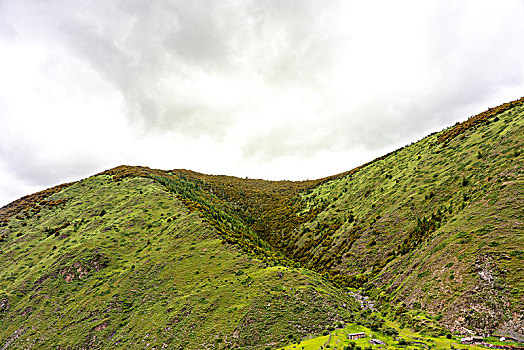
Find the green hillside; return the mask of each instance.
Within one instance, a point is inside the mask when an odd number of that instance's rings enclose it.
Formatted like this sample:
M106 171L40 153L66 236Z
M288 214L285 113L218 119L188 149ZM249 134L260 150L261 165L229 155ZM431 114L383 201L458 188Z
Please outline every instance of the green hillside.
M186 170L161 171L142 167L121 166L77 182L59 186L22 198L0 209L0 343L1 348L72 348L215 349L219 348L272 349L331 331L345 324L356 323L392 339L391 326L428 337L466 334L503 335L524 341L524 167L524 98L489 110L452 127L347 172L322 179L307 181L271 181L202 174ZM374 312L362 310L353 295L367 294L374 303ZM454 343L443 340L433 340L444 347Z
M299 259L306 255L305 267L318 261L345 276L362 274L367 282L364 286L378 300L389 302L395 305L402 301L408 309L419 309L440 320L452 331L463 332L470 330L479 333L491 334L497 330L524 333L524 274L522 268L524 257L524 118L524 108L520 106L497 115L485 122L444 143L438 141L446 131L426 138L365 167L357 173L322 184L303 197L313 207L323 202L329 203L329 207L311 221L306 223L296 230L291 246ZM336 222L337 229L325 237L330 243L319 246L311 243L324 232L323 227Z
M130 177L115 181L108 175L98 175L63 188L32 207L13 216L3 228L0 252L0 345L11 344L12 348L109 348L118 347L147 348L218 348L237 345L245 349L275 347L311 333L320 333L324 327L347 319L357 307L354 301L322 280L319 276L304 269L272 266L226 242L218 232L195 212L191 212L177 196L153 180L140 177Z
M524 109L522 99L488 110L452 127L348 172L320 180L297 182L274 182L197 174L185 171L173 171L204 183L230 205L236 207L261 237L296 263L311 270L329 274L331 280L340 286L362 287L389 310L390 315L420 329L432 328L425 322L417 322L410 313L397 312L404 309L423 310L436 322L457 333L503 334L524 333L524 274L520 268L524 258L523 189Z

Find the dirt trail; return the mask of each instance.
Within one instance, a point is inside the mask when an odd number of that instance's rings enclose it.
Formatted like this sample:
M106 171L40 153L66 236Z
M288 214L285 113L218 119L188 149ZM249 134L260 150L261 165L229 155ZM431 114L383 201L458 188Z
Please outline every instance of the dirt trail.
M323 345L324 348L330 343L332 335L331 331L329 334L329 338L328 339Z

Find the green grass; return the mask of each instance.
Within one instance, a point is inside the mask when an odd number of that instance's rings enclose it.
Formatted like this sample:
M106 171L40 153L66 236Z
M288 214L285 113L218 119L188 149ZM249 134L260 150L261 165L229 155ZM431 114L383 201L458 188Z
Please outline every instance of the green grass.
M20 199L0 210L0 344L23 348L119 348L229 348L258 349L275 348L301 340L313 349L329 339L317 336L340 323L358 322L368 326L374 319L358 309L349 291L358 291L371 297L380 313L407 339L422 338L434 348L448 348L454 343L442 337L447 333L524 334L522 322L524 238L524 151L524 107L507 104L496 116L493 110L344 173L313 181L269 181L207 175L184 170L161 171L142 167L122 166L78 182L60 186ZM332 333L330 346L344 346L344 332L354 329L350 326Z
M353 347L360 347L360 349L398 349L413 350L426 349L447 350L451 349L480 350L486 348L475 345L464 345L460 343L460 337L452 337L450 340L445 337L432 337L423 335L412 331L408 329L399 329L398 324L391 322L386 322L386 326L397 329L399 334L395 336L389 336L380 331L374 331L364 326L356 324L348 324L343 328L334 330L327 336L316 337L302 340L299 342L280 348L282 350L290 350L301 349L305 350L332 349L342 350ZM348 339L348 334L364 332L367 337L354 340ZM492 344L513 345L518 345L517 343L507 342L501 342L491 338L487 338ZM377 339L382 341L386 344L375 345L370 343L370 339ZM401 338L406 343L398 343Z
M288 336L299 337L320 332L325 324L349 317L356 306L347 295L341 294L319 276L307 270L268 265L263 261L224 241L219 233L195 212L190 212L178 197L150 179L128 178L115 182L105 174L78 182L53 195L52 200L65 199L62 205L42 208L36 216L29 212L11 218L8 225L9 235L1 244L0 301L7 300L7 308L0 311L0 345L13 340L17 348L84 347L90 346L120 348L138 344L146 348L161 347L199 349L206 346L217 348L228 346L258 349L287 340ZM341 308L339 304L347 304L347 309ZM22 331L24 337L15 337Z
M298 256L306 255L305 266L313 267L318 258L333 271L341 271L342 275L364 275L369 282L363 286L373 297L381 299L382 303L405 302L409 309L418 304L431 315L443 314L442 323L455 332L464 327L474 332L489 333L504 328L503 323L511 319L513 312L520 313L524 292L521 251L524 244L523 217L524 197L523 154L517 151L524 148L524 114L521 106L498 115L499 121L479 125L445 144L437 143L438 133L400 150L379 161L370 164L353 174L321 184L302 197L312 208L324 201L330 205L314 219L302 225L293 239L294 250ZM322 233L317 228L335 219L343 223L325 239L330 241L327 245L310 245ZM414 241L411 234L421 219L430 221L437 212L442 212L442 220L435 221L436 226L424 232L419 240ZM493 276L486 280L480 274L481 270ZM470 309L483 310L478 313L466 311ZM452 262L454 267L445 267Z

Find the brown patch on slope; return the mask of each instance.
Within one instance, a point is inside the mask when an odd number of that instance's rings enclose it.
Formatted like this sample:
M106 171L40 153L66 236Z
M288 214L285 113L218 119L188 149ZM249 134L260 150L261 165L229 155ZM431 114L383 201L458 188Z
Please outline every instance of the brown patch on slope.
M520 98L520 99L513 101L488 109L488 110L471 117L462 123L458 123L454 126L450 128L446 131L440 134L437 139L438 143L446 143L455 137L480 124L488 122L488 119L517 106L520 106L524 104L524 97Z
M47 205L51 206L58 205L63 203L63 201L51 201L47 200L48 197L56 193L57 193L73 184L75 182L70 182L53 187L30 195L25 196L6 205L0 209L0 228L2 225L6 225L9 219L23 211L26 211L30 209L37 209L41 205Z

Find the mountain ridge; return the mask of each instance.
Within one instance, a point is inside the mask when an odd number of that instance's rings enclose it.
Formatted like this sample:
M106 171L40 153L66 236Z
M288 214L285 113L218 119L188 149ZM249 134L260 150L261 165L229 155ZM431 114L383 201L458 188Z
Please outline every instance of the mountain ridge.
M322 330L322 322L373 322L375 316L359 312L349 293L357 289L371 296L382 316L418 331L438 335L450 332L457 334L524 334L524 275L520 266L524 257L523 207L524 181L523 157L524 139L524 97L486 111L346 172L315 180L298 181L247 179L223 175L208 175L182 169L166 171L144 167L119 166L80 181L61 185L24 197L0 208L0 260L9 267L2 273L4 297L0 296L0 323L19 319L10 309L24 315L50 311L47 307L33 304L37 287L27 291L27 281L75 298L70 283L102 283L104 293L113 294L110 286L97 280L110 269L131 274L132 257L110 249L115 239L128 249L138 241L145 245L136 251L137 258L146 250L150 260L168 256L161 252L177 242L177 236L189 241L170 253L176 259L190 252L191 244L217 246L218 242L234 252L227 264L244 259L255 262L247 273L236 270L234 279L245 293L265 270L277 272L270 288L258 283L256 297L247 297L251 301L234 311L234 320L244 319L236 329L229 323L220 322L219 333L199 334L201 339L222 339L212 346L274 347ZM308 327L303 318L287 336L284 323L267 319L260 297L266 292L275 300L296 300L302 312L315 309L315 298L320 297L329 315L327 319L313 312ZM69 332L69 346L108 346L110 340L102 340L95 335L109 327L116 335L129 324L128 319L116 321L112 315L83 332L96 336L96 341L78 340ZM33 256L52 256L44 276L18 262L23 260L35 265ZM289 274L293 276L287 287L301 291L304 283L316 287L296 298L280 287L278 281ZM192 332L185 341L161 337L167 346L199 348ZM186 228L200 225L209 233L192 242ZM62 247L73 264L57 270L50 267L64 264L54 253ZM282 303L280 317L292 323L294 313ZM23 328L10 329L10 336L0 332L0 344L7 342ZM179 272L180 277L195 285L201 280ZM208 291L219 306L231 303ZM129 329L130 339L120 335L120 345L137 338ZM74 247L81 250L82 262L75 261ZM122 221L120 215L130 211L128 222ZM34 299L16 294L20 288ZM171 215L167 207L180 214L184 219ZM158 246L158 255L149 249L150 245ZM275 327L276 336L263 331ZM132 306L126 312L131 314L140 309ZM209 279L208 285L225 288ZM249 314L258 315L252 326ZM182 325L178 332L187 333L189 329ZM163 197L161 206L151 200ZM121 199L130 205L128 209L120 204ZM176 265L167 267L161 268L176 271ZM115 210L103 203L114 203ZM157 232L147 240L148 232ZM188 270L203 272L193 266ZM158 311L166 308L155 304Z

